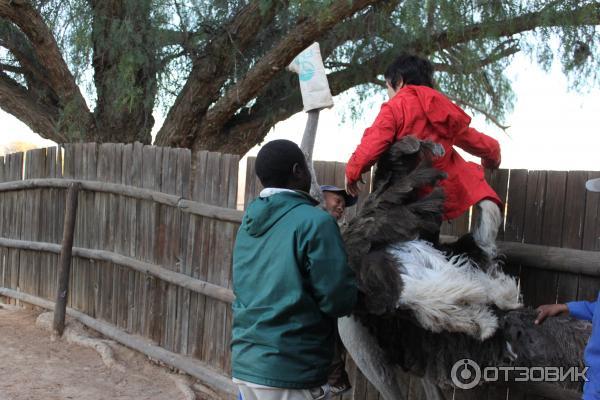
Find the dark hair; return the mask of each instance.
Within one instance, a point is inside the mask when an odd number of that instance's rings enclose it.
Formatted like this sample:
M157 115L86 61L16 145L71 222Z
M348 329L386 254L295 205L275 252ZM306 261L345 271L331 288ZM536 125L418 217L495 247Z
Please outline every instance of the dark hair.
M403 53L398 57L389 65L384 74L385 79L389 82L393 89L396 89L401 79L406 85L418 85L427 86L433 88L433 66L427 59L414 55Z
M298 164L307 169L304 155L298 145L288 140L280 139L269 142L260 149L257 156L255 164L255 171L261 182L264 187L272 187L285 188L292 176L292 172L294 164Z

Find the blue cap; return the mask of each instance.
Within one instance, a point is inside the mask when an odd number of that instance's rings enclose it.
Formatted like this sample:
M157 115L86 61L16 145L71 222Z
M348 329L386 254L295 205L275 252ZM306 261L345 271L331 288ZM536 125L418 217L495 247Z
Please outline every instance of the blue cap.
M346 207L350 207L356 204L358 200L358 197L355 197L348 194L344 189L331 185L323 185L320 187L323 192L331 192L338 193L344 197L346 205Z

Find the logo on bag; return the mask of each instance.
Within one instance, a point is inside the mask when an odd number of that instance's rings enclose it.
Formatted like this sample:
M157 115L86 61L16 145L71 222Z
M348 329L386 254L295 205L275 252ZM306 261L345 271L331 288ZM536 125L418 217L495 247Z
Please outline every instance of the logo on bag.
M300 63L300 70L299 77L300 81L304 81L303 82L311 80L315 74L316 69L313 63L306 61Z
M295 62L299 67L299 79L304 82L312 79L315 74L316 70L315 66L311 60L313 58L314 54L313 50L311 49L303 52L296 58Z

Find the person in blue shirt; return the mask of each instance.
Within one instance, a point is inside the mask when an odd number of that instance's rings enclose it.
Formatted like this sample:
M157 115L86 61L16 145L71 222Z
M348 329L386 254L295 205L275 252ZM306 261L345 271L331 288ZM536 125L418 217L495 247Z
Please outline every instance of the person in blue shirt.
M588 381L584 384L583 395L583 400L600 400L600 291L595 302L583 301L569 302L565 304L550 304L537 307L538 315L534 324L541 324L547 317L551 317L559 315L569 315L577 319L584 320L592 322L592 332L584 353L584 360L585 364L588 368L586 376ZM600 192L600 178L589 180L586 184L587 191Z

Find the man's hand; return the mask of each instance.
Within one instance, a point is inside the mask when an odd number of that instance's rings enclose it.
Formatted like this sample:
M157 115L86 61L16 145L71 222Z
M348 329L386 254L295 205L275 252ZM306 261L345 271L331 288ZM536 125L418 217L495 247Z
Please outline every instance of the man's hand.
M549 304L547 305L542 305L537 308L538 315L534 323L538 325L544 322L547 317L553 317L559 315L569 315L569 310L566 304Z
M355 197L359 195L362 189L359 185L359 183L363 184L364 186L365 182L361 176L360 180L350 183L349 184L347 179L346 177L345 187L345 191L350 195Z

